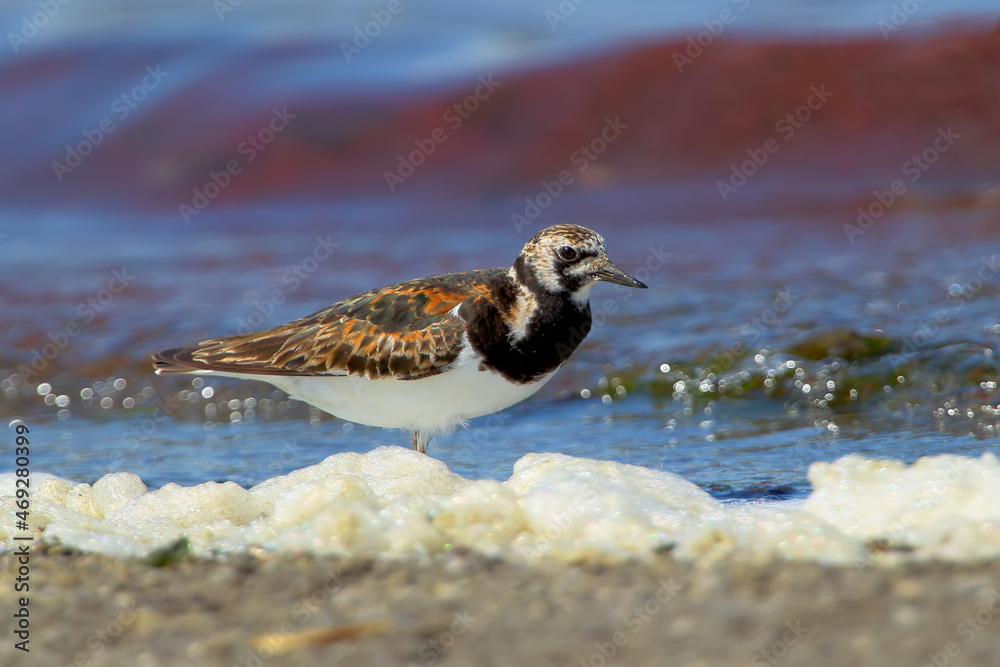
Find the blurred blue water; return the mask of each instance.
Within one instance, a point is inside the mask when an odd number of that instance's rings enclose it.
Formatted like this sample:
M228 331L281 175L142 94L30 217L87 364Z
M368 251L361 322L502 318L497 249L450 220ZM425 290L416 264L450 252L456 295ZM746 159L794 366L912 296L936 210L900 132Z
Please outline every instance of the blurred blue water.
M994 0L963 0L947 3L899 2L895 0L847 0L838 4L813 0L714 0L709 2L630 0L611 3L582 0L575 2L516 0L504 3L477 4L452 0L400 0L395 14L389 14L389 0L350 0L333 4L316 0L298 0L249 3L235 0L134 3L126 0L95 0L86 4L68 3L48 12L53 14L29 43L50 48L71 39L150 38L174 41L226 35L231 39L268 40L277 43L307 40L350 41L357 35L355 29L375 20L385 25L368 28L384 57L404 57L419 67L475 66L469 60L507 57L556 43L582 45L640 39L654 35L679 34L700 30L728 9L736 17L728 25L744 30L778 33L878 32L878 21L890 21L894 12L899 12L915 25L974 16L996 16L1000 9ZM44 8L36 0L5 3L0 9L0 25L12 32ZM463 55L451 62L442 56L448 53Z
M670 219L630 220L588 204L589 214L577 215L572 194L544 225L570 219L592 225L606 236L613 260L632 273L651 266L648 290L623 294L598 285L592 299L601 321L567 367L537 397L431 444L431 452L462 475L506 479L515 460L530 451L556 451L676 471L718 494L771 494L773 487L792 486L791 494L805 492L807 464L852 452L907 459L946 451L976 454L995 447L995 418L981 408L1000 405L996 390L979 389L979 376L959 367L955 343L968 343L989 353L1000 348L999 281L992 278L960 300L954 298L1000 246L988 212L969 211L941 216L914 213L876 226L850 244L838 219L759 219L699 224ZM153 377L147 354L157 349L237 332L242 324L258 329L274 326L376 285L438 272L509 264L525 239L506 219L513 201L422 210L412 205L286 206L220 211L211 225L187 227L153 217L137 227L128 216L36 216L31 227L19 226L26 213L0 215L0 228L12 230L0 245L0 283L5 315L0 326L3 418L23 417L36 432L36 462L46 470L84 482L118 469L136 472L151 485L232 479L247 485L321 460L334 453L409 442L406 434L344 423L296 403L264 384L219 380L193 386L190 378ZM673 369L705 366L740 340L775 364L800 335L838 325L908 341L943 308L951 315L927 343L921 386L886 387L889 403L867 401L844 413L818 408L803 396L673 396L659 392L664 363ZM126 270L134 279L45 371L23 386L14 383L15 370L69 320L80 320L78 306L104 288L112 269ZM337 249L302 281L288 281L288 270L313 255L320 238ZM780 293L791 294L791 306L776 318L766 315ZM934 411L960 405L963 414L941 418ZM663 266L649 265L650 256L669 253ZM809 375L820 363L798 360ZM283 298L260 308L277 289ZM166 401L171 414L156 411Z
M653 193L620 185L566 195L538 221L538 226L567 221L592 225L607 237L614 260L630 272L645 266L654 247L671 258L649 274L650 289L625 299L604 285L594 291L595 309L608 315L564 371L534 399L431 444L431 452L464 476L506 478L515 459L530 451L558 451L676 471L722 495L789 485L801 494L808 463L854 452L908 459L946 451L974 454L995 447L992 407L1000 400L947 344L970 343L987 352L998 349L1000 280L955 301L988 256L1000 251L995 221L988 210L908 211L880 222L852 244L841 229L845 219L730 219L707 224L670 215L689 184L670 183ZM153 350L253 328L272 327L377 285L431 273L509 264L531 230L514 230L509 215L524 205L518 197L471 201L418 200L258 201L246 206L213 206L189 226L173 211L77 210L75 201L52 195L45 206L0 209L0 417L26 419L36 435L36 463L57 474L85 482L117 469L137 472L151 485L233 479L247 485L344 451L408 443L407 435L343 423L287 401L265 385L213 380L211 398L185 379L153 378L147 358ZM409 2L362 47L359 35L389 2L146 3L100 0L62 5L31 36L0 51L3 109L1 176L12 181L34 162L54 187L47 163L109 111L108 104L149 62L134 62L121 54L170 54L162 96L151 95L144 110L170 102L171 86L194 88L203 80L252 82L216 91L228 104L197 106L207 120L239 103L268 106L285 96L421 89L492 69L578 57L672 35L682 38L709 29L725 10L733 12L732 31L749 36L787 34L813 39L848 33L876 38L899 2L654 2L647 0L481 4L443 0ZM795 396L675 397L664 393L661 366L694 368L742 342L775 363L800 335L836 325L910 341L943 308L950 316L930 340L918 389L887 387L899 399L834 414ZM900 26L899 37L945 22L995 19L1000 13L996 1L965 0L955 3L926 3ZM44 370L20 385L11 378L70 321L83 329ZM0 4L0 24L9 40L42 10L38 0ZM340 245L306 280L289 281L288 271L312 255L321 237ZM87 302L102 293L116 269L135 278L90 320ZM795 297L790 309L765 327L754 326L784 289ZM308 67L309 46L342 42L349 51L332 66L328 53ZM58 59L81 45L90 45L87 78ZM844 183L799 182L797 192L827 194ZM174 401L170 414L154 420L157 401ZM199 119L184 118L185 132L195 133Z

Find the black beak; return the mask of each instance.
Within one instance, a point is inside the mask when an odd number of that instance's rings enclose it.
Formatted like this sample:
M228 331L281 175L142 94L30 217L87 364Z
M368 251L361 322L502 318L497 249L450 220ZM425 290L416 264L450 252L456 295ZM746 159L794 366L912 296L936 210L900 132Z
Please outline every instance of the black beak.
M645 284L624 272L609 261L606 265L592 274L597 280L635 288L648 288Z

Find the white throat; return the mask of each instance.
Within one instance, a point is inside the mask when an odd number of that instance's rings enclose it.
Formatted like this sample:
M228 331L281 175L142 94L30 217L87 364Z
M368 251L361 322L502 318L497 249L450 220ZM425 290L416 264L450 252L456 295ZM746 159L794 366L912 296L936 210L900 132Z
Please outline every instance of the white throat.
M571 300L581 308L586 307L589 302L591 291L595 283L593 282L588 282L571 294Z

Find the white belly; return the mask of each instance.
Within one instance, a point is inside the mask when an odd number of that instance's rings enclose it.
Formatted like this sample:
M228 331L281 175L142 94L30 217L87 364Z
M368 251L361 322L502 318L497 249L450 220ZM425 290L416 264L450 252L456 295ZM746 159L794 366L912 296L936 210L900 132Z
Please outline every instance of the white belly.
M554 375L554 371L529 384L513 384L491 370L480 371L478 359L467 358L446 372L419 380L403 380L389 379L369 380L355 376L280 376L216 373L209 374L261 380L271 383L294 397L343 419L358 423L389 428L409 429L429 433L448 433L465 420L493 413L506 408L534 394Z

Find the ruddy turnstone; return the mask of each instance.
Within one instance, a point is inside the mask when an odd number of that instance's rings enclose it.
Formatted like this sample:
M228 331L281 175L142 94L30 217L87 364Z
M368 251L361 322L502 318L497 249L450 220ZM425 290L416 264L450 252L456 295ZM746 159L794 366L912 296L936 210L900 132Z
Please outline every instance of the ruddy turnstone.
M602 236L583 226L564 224L546 228L528 240L511 267L442 274L403 282L363 293L305 317L267 331L205 341L193 347L170 349L153 355L156 374L190 373L263 380L304 401L338 417L362 424L411 430L414 449L424 453L433 435L451 432L465 420L502 410L536 393L565 362L591 329L590 291L600 281L636 288L647 287L610 262Z

